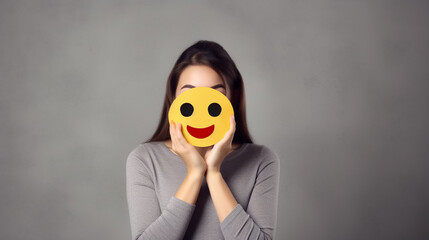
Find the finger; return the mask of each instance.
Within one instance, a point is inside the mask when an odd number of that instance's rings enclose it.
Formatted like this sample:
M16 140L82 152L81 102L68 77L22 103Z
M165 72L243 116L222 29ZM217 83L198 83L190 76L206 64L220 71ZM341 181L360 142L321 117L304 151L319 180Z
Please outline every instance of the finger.
M184 137L182 131L182 127L181 123L178 123L177 126L177 140L184 146L188 144L189 144L185 138Z
M234 115L231 115L230 118L230 127L226 134L228 136L226 136L228 139L233 137L234 134L236 129L236 124L234 119Z
M228 143L230 144L232 143L235 132L235 124L234 115L231 115L230 118L230 127L228 131L225 134L223 138L220 142L220 144L224 144Z
M233 133L235 130L236 124L235 120L235 116L233 115L231 115L230 120L230 129Z
M227 143L231 143L233 139L233 131L231 135L231 131L227 131L229 132L226 132L224 136L217 144L218 145L225 145Z
M179 121L174 127L173 131L174 131L176 143L180 145L182 145L182 141L181 140L182 136L180 135L182 135L181 130L181 124Z
M175 148L177 144L177 135L175 130L176 126L176 125L173 121L171 124L171 130L170 132L172 144Z

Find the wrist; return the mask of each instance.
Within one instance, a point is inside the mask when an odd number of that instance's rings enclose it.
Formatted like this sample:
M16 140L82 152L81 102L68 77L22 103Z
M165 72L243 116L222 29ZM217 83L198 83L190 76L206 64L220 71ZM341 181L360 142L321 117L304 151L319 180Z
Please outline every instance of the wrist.
M196 179L204 178L204 174L205 172L201 170L188 170L187 175L189 178Z
M208 168L207 171L207 175L220 174L220 168L216 168L214 167L212 168Z
M223 177L221 173L219 172L221 171L215 171L211 170L213 171L207 171L207 173L205 177L206 180L209 185L213 183L214 182L219 182L220 179L223 179Z

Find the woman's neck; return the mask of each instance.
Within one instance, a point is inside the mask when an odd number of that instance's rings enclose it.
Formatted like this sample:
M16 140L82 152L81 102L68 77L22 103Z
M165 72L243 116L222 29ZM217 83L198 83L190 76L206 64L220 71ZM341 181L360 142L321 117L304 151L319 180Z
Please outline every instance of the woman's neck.
M213 146L203 147L199 147L195 146L195 147L200 154L200 155L204 157L207 151L213 148Z

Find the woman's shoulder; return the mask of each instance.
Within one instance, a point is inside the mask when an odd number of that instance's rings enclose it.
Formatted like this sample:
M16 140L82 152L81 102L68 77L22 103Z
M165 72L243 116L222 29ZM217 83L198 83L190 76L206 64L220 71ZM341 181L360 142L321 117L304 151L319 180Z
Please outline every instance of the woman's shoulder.
M276 152L269 147L265 145L260 144L248 143L246 147L245 155L244 159L250 160L252 166L257 166L257 173L259 174L263 172L270 175L275 174L280 174L280 160Z
M155 151L160 149L160 144L164 144L163 141L154 141L150 142L145 142L141 143L136 147L137 151L148 151L155 150Z
M244 151L246 155L257 156L262 161L266 161L271 162L269 161L279 162L279 159L278 154L269 147L266 145L254 143L246 143L245 146L245 151Z
M244 143L243 148L244 146L246 148L246 152L250 152L254 153L257 152L262 155L271 155L276 154L271 148L266 145L255 143Z
M163 142L142 142L144 143L139 143L138 145L131 149L131 150L128 155L128 158L136 158L140 160L140 161L144 161L145 159L149 159L157 152L159 152L161 147L160 144L163 144Z

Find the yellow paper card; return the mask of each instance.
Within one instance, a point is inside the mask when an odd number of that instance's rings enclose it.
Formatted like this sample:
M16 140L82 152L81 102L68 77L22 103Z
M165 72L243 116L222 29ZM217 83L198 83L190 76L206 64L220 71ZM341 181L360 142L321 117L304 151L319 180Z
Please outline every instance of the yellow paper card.
M230 116L234 114L234 111L231 103L225 95L219 91L208 87L194 87L180 94L171 104L168 116L169 122L174 121L176 124L180 122L182 126L182 132L185 139L192 145L200 147L204 147L214 145L222 139L230 127Z

